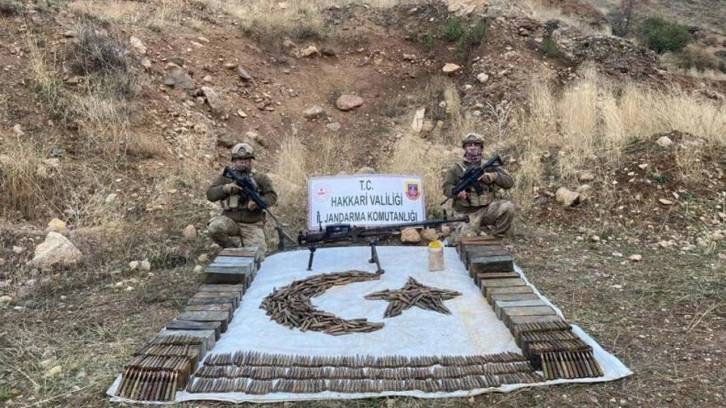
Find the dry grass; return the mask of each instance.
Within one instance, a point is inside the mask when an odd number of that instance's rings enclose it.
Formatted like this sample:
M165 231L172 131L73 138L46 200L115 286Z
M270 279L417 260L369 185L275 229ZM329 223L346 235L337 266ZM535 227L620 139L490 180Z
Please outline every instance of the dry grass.
M93 16L103 21L116 22L125 22L135 24L141 22L148 14L146 8L147 7L143 2L129 1L107 1L101 2L90 0L79 0L68 3L67 6L71 12L81 15Z
M38 211L38 203L46 201L46 197L53 197L52 191L58 189L53 185L48 185L38 173L38 168L42 165L41 154L36 147L19 137L6 136L3 141L2 152L0 156L0 185L3 191L0 206L2 217L14 218L18 214L24 217L33 217Z
M537 0L526 0L522 2L525 12L534 19L543 23L550 20L559 20L566 26L575 27L579 30L588 35L612 35L612 30L609 25L602 25L598 27L594 27L585 20L575 15L563 13L562 9L546 5Z
M26 37L26 44L29 51L29 71L33 82L41 98L51 106L56 105L60 97L62 83L54 74L46 60L46 56L38 47L36 38Z
M127 105L122 101L105 98L92 92L79 95L73 95L73 104L72 109L77 118L76 123L78 124L79 132L88 142L87 147L90 154L101 154L113 163L125 155L125 150L130 136L128 115L125 111Z
M513 145L519 152L520 167L518 171L518 193L523 197L528 197L543 180L543 175L571 181L583 170L592 170L592 166L616 165L628 141L675 130L692 134L704 140L703 145L695 145L677 150L676 158L684 177L694 177L699 173L698 159L709 146L726 146L726 109L723 105L696 94L686 92L675 87L665 90L654 89L628 82L619 86L602 79L591 66L580 73L580 79L557 95L540 81L532 81L528 102L529 110L518 120L519 126L514 132ZM551 152L557 167L548 169L541 158Z

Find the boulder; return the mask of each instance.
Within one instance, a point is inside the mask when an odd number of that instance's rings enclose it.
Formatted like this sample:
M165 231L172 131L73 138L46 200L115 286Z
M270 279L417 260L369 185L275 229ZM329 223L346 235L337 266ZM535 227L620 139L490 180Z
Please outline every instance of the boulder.
M401 232L401 242L406 243L418 243L422 241L421 236L415 228L410 227L408 228L404 228Z
M47 235L45 241L36 247L34 257L30 262L33 265L38 267L42 270L49 270L56 266L66 267L80 263L83 259L82 253L72 244L70 240L61 234L51 230Z
M340 96L336 101L336 108L342 111L349 111L361 106L364 101L360 96L354 95L346 94Z
M560 187L555 194L555 198L557 202L566 207L571 207L579 205L581 201L581 197L579 193L570 190L564 187Z

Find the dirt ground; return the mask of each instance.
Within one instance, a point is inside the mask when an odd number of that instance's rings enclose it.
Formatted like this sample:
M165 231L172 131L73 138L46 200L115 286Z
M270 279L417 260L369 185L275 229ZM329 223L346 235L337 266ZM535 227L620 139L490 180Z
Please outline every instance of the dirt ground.
M635 373L632 377L609 383L539 387L520 390L507 394L489 394L467 399L426 400L407 398L383 398L340 402L336 401L275 404L281 406L357 407L496 406L509 407L532 406L666 406L679 407L722 406L726 399L723 392L725 379L723 337L726 333L726 316L723 260L716 254L683 253L677 250L651 251L613 239L611 243L594 243L578 239L579 234L548 225L520 226L511 241L516 261L539 290L561 309L569 322L580 326ZM118 406L109 402L105 393L132 351L144 344L179 311L201 281L201 275L192 272L192 265L129 277L123 285L116 284L116 277L45 287L34 296L2 311L0 327L1 363L0 379L13 385L5 406ZM192 407L217 407L225 404L196 402L180 405ZM628 261L628 255L641 252L644 256L641 262ZM61 367L61 373L48 379L48 370L57 365Z

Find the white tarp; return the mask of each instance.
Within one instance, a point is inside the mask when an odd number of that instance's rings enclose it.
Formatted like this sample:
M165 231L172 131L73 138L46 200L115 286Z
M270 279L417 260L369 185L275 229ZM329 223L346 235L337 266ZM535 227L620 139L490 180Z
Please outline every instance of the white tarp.
M428 272L426 247L381 246L377 249L384 272L380 280L355 283L343 286L334 286L321 296L312 299L313 305L322 310L333 313L345 319L366 318L370 321L386 323L382 329L374 332L333 336L318 332L303 332L283 326L271 320L260 306L261 300L275 290L315 274L343 272L350 270L375 272L375 265L368 263L370 247L319 248L315 253L313 271L306 271L309 251L303 250L279 253L266 258L250 288L244 296L227 331L210 352L216 354L246 351L307 356L342 355L402 356L483 355L508 351L521 352L509 330L497 317L465 269L454 248L444 248L445 271ZM347 399L389 395L404 395L427 398L469 396L494 391L507 391L536 384L511 384L494 389L433 393L419 391L391 392L373 394L328 392L313 394L274 393L265 395L250 395L242 393L177 393L177 401L204 400L269 402L320 399ZM443 302L453 313L447 315L414 307L393 318L382 318L388 303L382 300L365 300L364 295L386 289L394 290L403 287L410 276L426 286L462 292L461 296ZM604 372L604 377L548 381L540 384L611 381L633 373L617 359L605 351L580 328L573 326L573 331L593 347L596 358ZM118 379L108 392L113 395Z

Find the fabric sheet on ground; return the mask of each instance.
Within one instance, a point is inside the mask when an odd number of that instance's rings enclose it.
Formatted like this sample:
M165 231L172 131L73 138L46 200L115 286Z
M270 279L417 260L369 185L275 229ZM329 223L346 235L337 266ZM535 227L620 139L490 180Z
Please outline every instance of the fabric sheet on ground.
M383 322L385 327L374 332L349 334L338 336L286 327L272 320L260 306L263 299L275 290L317 274L339 273L353 270L375 272L375 264L369 263L371 249L366 246L355 247L317 248L314 256L313 271L306 271L309 250L298 250L270 255L263 263L249 289L244 295L227 330L216 343L210 354L249 352L302 356L341 356L360 355L383 356L409 356L486 355L507 352L521 352L508 328L498 318L470 276L454 248L444 248L444 271L428 271L428 251L427 247L381 246L377 248L381 264L385 272L380 279L334 286L319 296L311 298L314 307L346 319L366 318L371 322ZM177 393L176 401L206 400L267 402L324 399L346 399L396 395L430 398L469 396L496 391L505 392L527 386L576 382L598 382L615 380L633 373L573 323L573 332L593 347L594 354L604 373L602 377L551 380L535 384L507 384L500 387L462 391L426 393L418 390L375 393L343 393L326 391L319 393L272 393L264 395L252 395L238 392L216 393L193 393L182 391ZM364 299L365 295L386 289L395 290L403 287L410 276L425 286L461 292L460 296L443 302L452 314L445 314L414 307L404 310L398 317L384 318L388 301ZM535 292L561 316L561 310L553 305L532 286ZM118 378L107 393L112 396L119 382ZM526 280L523 272L515 267L516 271Z

